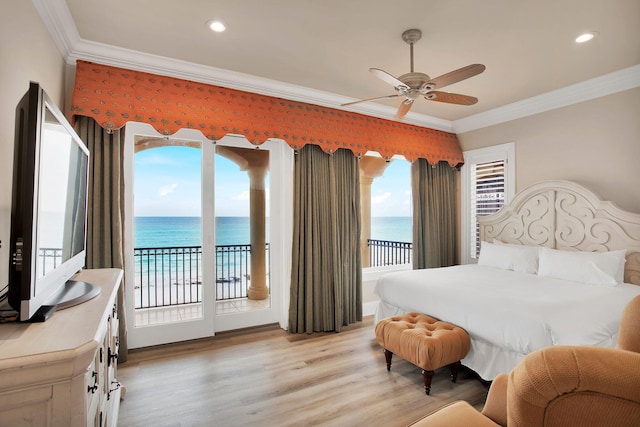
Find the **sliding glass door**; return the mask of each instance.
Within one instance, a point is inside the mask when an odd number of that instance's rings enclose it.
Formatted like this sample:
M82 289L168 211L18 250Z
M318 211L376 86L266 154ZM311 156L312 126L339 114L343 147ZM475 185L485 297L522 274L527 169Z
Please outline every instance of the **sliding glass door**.
M291 151L283 142L268 141L259 146L252 145L243 137L229 135L216 142L215 202L216 230L216 293L218 301L216 305L216 331L228 330L279 322L283 316L282 294L284 289L282 267L284 242L282 232L273 232L278 226L282 227L283 215L271 206L273 201L277 207L282 203L283 191L287 186L275 187L272 177L272 170L284 171L282 155L283 147Z
M211 336L215 333L214 322L215 290L211 285L215 272L213 265L214 252L212 236L214 232L212 184L214 171L213 154L213 143L202 136L199 132L184 130L169 138L160 135L147 125L129 123L125 131L126 139L125 171L126 175L125 254L125 278L129 347L134 348Z

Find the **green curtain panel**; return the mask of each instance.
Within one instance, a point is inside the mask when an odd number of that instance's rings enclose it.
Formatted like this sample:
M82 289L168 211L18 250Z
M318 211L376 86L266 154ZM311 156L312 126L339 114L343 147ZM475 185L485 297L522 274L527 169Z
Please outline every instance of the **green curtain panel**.
M123 232L124 212L124 178L123 169L124 147L124 130L115 130L111 133L99 126L93 118L79 116L76 125L76 131L80 137L88 146L90 153L88 204L87 239L87 257L86 262L87 268L124 268ZM118 292L119 340L119 351L118 360L122 362L126 361L128 350L125 311L125 295L123 283Z
M293 333L306 333L332 331L339 332L343 326L362 320L361 254L359 249L361 228L359 182L359 161L349 150L341 149L332 154L326 154L317 145L306 145L296 154L294 173L294 212L291 285L289 315L289 331Z
M455 264L457 253L456 208L457 203L456 182L458 171L445 162L440 162L435 165L430 165L425 159L418 159L412 165L411 172L412 178L413 216L413 268L418 269L450 266Z

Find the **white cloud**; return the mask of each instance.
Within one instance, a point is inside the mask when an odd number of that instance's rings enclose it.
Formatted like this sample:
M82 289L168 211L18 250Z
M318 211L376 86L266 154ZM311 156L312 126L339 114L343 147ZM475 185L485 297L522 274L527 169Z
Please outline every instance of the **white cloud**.
M385 202L390 196L391 198L391 193L389 192L385 192L385 193L372 197L371 203L373 204L377 204Z
M174 193L178 185L177 183L173 183L160 187L158 190L158 195L161 196L166 196L169 194Z

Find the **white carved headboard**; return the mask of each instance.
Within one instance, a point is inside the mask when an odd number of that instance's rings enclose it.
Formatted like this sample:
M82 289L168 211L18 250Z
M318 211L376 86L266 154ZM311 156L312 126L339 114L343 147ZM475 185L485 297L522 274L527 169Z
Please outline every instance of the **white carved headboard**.
M516 195L511 203L496 213L478 218L481 241L493 241L494 238L505 242L544 246L557 249L599 252L626 249L625 282L640 285L640 215L622 210L610 202L602 200L593 193L580 185L570 181L543 181L528 187Z

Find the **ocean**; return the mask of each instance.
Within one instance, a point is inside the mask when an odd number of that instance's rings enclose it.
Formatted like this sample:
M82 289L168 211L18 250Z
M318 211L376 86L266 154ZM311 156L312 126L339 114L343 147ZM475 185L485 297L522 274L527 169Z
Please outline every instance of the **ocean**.
M146 248L184 246L201 246L200 217L135 217L134 222L135 248ZM372 239L405 242L412 242L412 223L410 217L372 217ZM249 244L249 217L216 217L216 245Z

